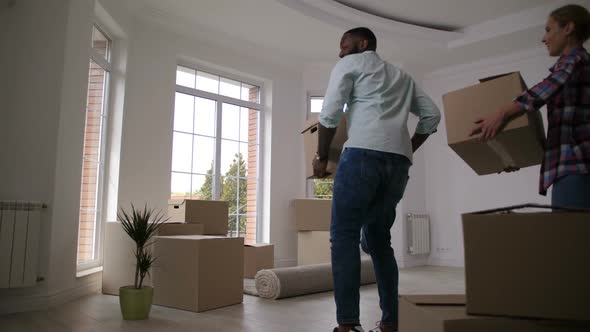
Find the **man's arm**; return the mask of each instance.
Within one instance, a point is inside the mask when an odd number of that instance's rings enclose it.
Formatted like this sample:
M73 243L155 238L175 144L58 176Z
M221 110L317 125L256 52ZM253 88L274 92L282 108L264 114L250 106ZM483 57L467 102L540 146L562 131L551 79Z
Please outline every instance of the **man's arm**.
M411 139L412 147L412 152L415 152L427 139L430 135L431 134L425 134L415 133Z
M319 161L328 161L329 149L332 141L338 128L330 128L324 127L321 123L318 126L318 150L317 152Z

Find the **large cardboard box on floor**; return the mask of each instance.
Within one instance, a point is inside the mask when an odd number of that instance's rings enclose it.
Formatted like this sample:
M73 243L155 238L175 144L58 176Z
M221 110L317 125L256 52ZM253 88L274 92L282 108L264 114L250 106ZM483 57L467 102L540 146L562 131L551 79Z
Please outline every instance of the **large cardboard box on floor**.
M243 299L243 237L236 238L194 235L196 236L158 236L154 245L154 254L157 260L152 272L154 291L154 303L158 305L198 312L241 303Z
M298 234L297 266L325 263L331 263L331 256L330 231L300 231Z
M304 136L304 147L305 157L306 177L309 178L314 178L312 162L317 152L318 144L318 133L319 121L308 122L308 123L304 130L300 133ZM330 146L328 158L327 172L331 173L329 177L334 177L336 172L337 166L343 146L347 139L347 133L346 118L343 114L339 123L335 134Z
M228 215L229 203L225 201L196 200L187 199L183 200L169 200L168 205L168 216L171 221L181 222L202 224L204 228L203 234L210 235L227 235L228 227Z
M582 323L546 320L531 320L502 317L476 316L466 314L465 304L465 296L461 295L405 295L400 297L399 306L399 331L408 332L578 332L587 331L590 326Z
M471 314L494 315L555 319L590 320L590 213L560 212L541 212L546 210L531 211L530 204L528 210L515 207L462 215L465 256L465 265L467 304L467 311Z
M499 172L510 167L522 168L539 164L542 160L545 137L541 116L538 111L530 112L511 121L495 139L483 143L478 137L469 136L476 120L491 115L502 106L510 102L524 90L526 86L519 73L516 72L480 80L481 83L445 94L443 98L448 144L478 175L485 175Z
M272 269L274 266L274 244L269 244L262 243L258 244L246 244L244 247L244 278L254 278L257 272L263 269Z
M296 229L299 231L327 231L330 229L332 200L319 199L315 199L295 199L294 202L295 211Z
M158 235L161 236L186 235L203 235L204 231L204 227L202 224L186 223L178 223L172 222L170 223L165 223L161 225L158 231Z

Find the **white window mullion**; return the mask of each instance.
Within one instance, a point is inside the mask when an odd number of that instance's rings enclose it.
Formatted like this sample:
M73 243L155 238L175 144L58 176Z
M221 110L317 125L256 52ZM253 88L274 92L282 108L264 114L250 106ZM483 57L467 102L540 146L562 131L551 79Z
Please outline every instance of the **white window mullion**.
M178 92L203 98L215 100L219 102L226 103L250 109L260 110L261 106L260 104L230 97L225 96L200 90L187 87L186 86L176 85L176 92Z
M215 168L212 181L213 185L213 194L212 196L214 200L219 200L221 195L222 182L221 175L221 142L222 120L222 105L224 104L215 98L217 100L216 105L216 119L215 126L216 124L215 136L216 140L215 153L215 158L214 162Z

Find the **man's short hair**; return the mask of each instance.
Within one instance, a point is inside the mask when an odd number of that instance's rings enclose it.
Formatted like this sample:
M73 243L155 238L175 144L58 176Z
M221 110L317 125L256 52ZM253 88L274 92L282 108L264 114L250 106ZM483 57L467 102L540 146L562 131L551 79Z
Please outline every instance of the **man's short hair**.
M365 27L359 27L347 31L345 34L349 34L356 37L360 38L362 40L366 40L368 41L368 45L367 49L372 51L376 51L377 44L377 40L375 34L369 29Z

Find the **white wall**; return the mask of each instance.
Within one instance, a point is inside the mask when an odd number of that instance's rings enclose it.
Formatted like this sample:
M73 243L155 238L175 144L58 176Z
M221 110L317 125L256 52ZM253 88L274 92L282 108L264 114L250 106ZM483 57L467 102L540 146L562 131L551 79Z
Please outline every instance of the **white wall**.
M166 208L170 192L173 112L176 63L179 59L220 69L247 77L254 77L265 82L264 118L269 127L265 129L264 156L267 168L262 199L270 204L262 212L267 240L275 244L275 262L277 266L294 265L296 261L296 234L294 228L293 211L290 200L303 194L304 186L293 174L303 174L302 168L292 160L301 160L302 154L299 144L299 129L300 117L304 104L300 99L301 91L301 70L284 65L280 65L221 46L211 44L189 36L176 34L161 26L149 22L139 21L135 27L130 40L130 46L122 145L119 190L119 206L125 206L132 202L147 202L157 208Z
M550 198L537 195L539 166L530 167L511 174L477 176L446 144L446 129L443 120L437 134L431 138L424 151L425 159L426 207L432 217L432 244L433 250L428 263L436 265L463 266L464 254L460 213L530 202L539 203L548 203ZM426 75L423 84L426 92L432 97L442 110L442 94L477 83L478 78L519 70L530 87L548 75L548 69L556 60L548 57L545 50L540 48L485 60L474 63L446 68Z
M12 156L9 161L3 159L0 175L0 199L40 200L48 204L49 208L43 212L40 251L41 255L39 275L45 279L35 287L0 290L0 312L10 312L41 309L51 305L61 303L82 295L99 290L101 281L100 274L76 278L76 260L81 171L81 163L87 87L89 50L95 6L94 0L60 1L18 0L14 8L3 11L2 16L6 29L2 29L9 37L4 44L6 35L2 34L2 46L11 52L4 52L1 68L12 67L0 77L7 101L2 110L4 139L0 140L1 149Z

